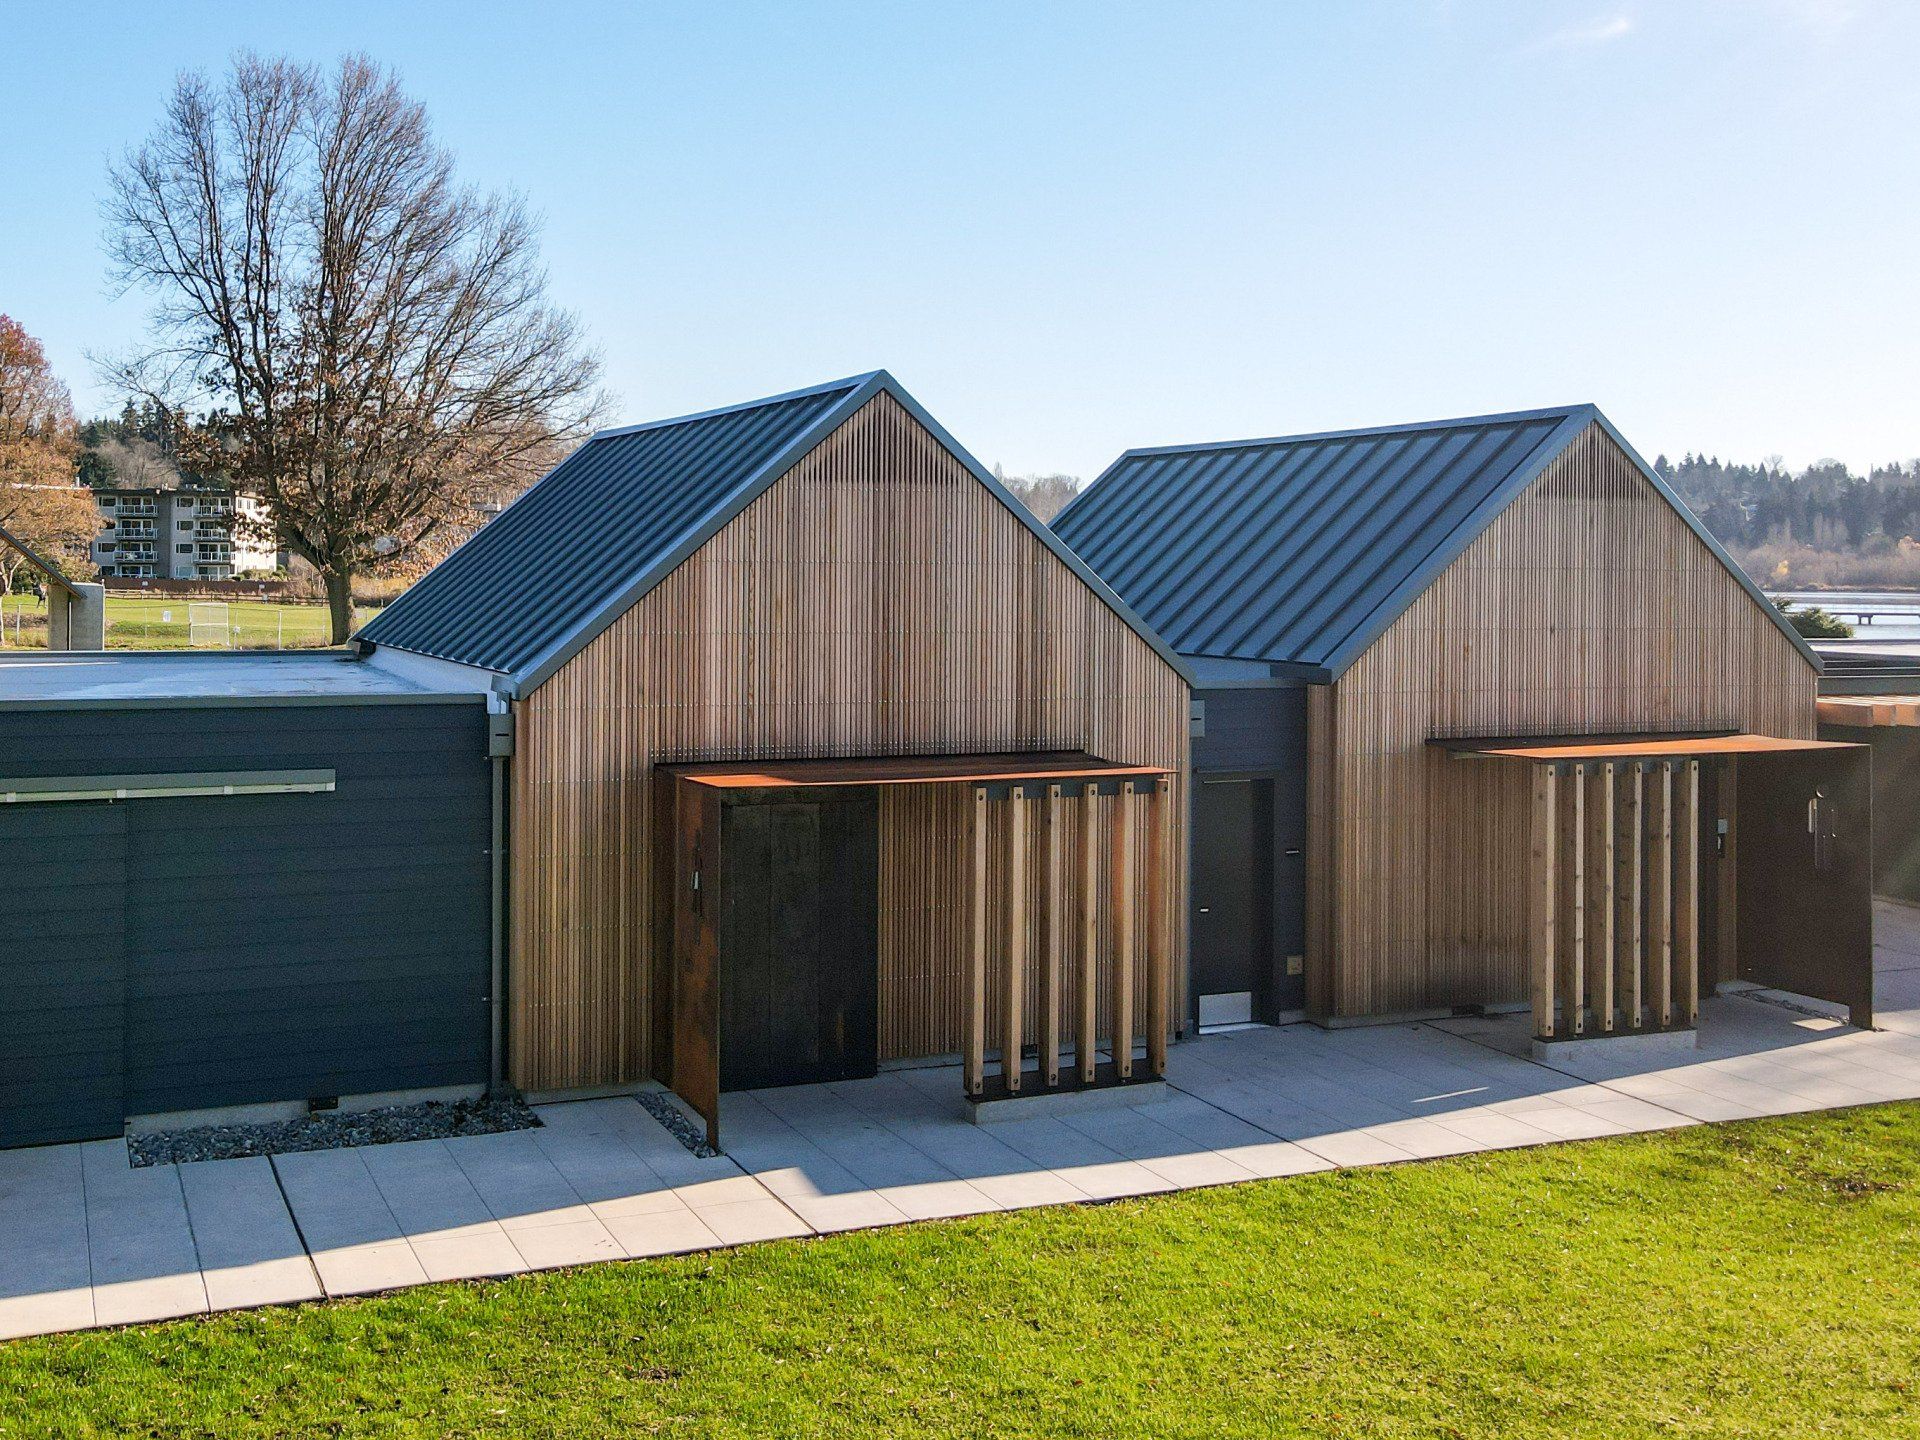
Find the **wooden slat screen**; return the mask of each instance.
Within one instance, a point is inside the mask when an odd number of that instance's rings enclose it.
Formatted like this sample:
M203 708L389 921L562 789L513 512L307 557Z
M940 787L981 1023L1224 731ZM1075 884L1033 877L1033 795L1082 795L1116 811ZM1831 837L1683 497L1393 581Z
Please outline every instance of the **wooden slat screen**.
M1527 764L1459 764L1426 744L1432 737L1732 730L1798 738L1815 736L1815 670L1602 430L1592 426L1469 546L1332 687L1315 687L1309 701L1308 999L1311 1012L1327 1016L1368 1016L1525 1001L1529 993L1529 890L1534 877L1516 835L1525 833L1534 804Z
M1698 934L1700 910L1700 760L1662 762L1529 764L1532 807L1524 841L1512 840L1530 872L1530 985L1534 1033L1541 1039L1563 1039L1696 1025L1701 991Z
M662 762L787 757L1079 751L1185 774L1189 702L1183 678L888 395L863 408L519 706L512 802L510 1069L515 1084L535 1092L638 1082L652 1075L653 910L651 773ZM956 1054L962 1044L967 998L971 796L967 785L921 784L881 790L880 1037L882 1058ZM1184 946L1184 866L1166 866L1161 915L1170 944ZM1046 863L1036 803L1027 863ZM992 923L1003 923L1005 887L995 878ZM1149 923L1149 897L1132 897L1139 924ZM998 877L1008 847L995 844L991 859ZM1111 925L1101 916L1097 944L1110 945ZM1040 954L1039 915L1028 954ZM1147 870L1144 834L1135 865Z

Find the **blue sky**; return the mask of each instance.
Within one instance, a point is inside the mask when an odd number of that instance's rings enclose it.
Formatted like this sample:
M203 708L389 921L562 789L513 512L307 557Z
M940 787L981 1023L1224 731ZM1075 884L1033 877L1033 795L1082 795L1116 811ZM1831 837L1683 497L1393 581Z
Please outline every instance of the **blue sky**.
M886 366L987 464L1092 476L1122 448L1596 400L1642 449L1867 462L1920 456L1920 7L1903 0L1622 0L1618 3L1146 4L219 4L178 6L16 5L0 52L0 306L42 337L85 410L110 407L84 359L139 334L141 301L108 297L97 217L107 159L151 127L174 75L249 48L323 60L357 48L398 67L473 182L521 190L542 214L554 290L601 346L619 420L651 419Z

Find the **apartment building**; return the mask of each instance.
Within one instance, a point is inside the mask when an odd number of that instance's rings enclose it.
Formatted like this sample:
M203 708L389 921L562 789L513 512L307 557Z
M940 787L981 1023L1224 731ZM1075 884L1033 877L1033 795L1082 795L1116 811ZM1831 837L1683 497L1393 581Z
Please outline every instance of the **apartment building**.
M103 576L184 580L226 580L240 574L284 568L287 556L259 538L253 526L235 525L236 518L258 520L264 516L264 507L253 497L212 490L104 489L95 492L102 526L93 543L91 557Z

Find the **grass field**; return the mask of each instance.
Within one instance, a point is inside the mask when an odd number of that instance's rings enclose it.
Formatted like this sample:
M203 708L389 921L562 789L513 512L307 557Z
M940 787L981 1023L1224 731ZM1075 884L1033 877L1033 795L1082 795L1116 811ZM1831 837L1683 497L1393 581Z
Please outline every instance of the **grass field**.
M244 648L318 648L329 643L327 610L324 605L234 600L226 603L226 631L204 624L197 635L197 648ZM108 648L117 649L182 649L195 647L195 637L190 634L190 603L200 605L203 621L216 616L203 602L190 602L187 598L110 594L106 600ZM45 603L27 595L0 596L0 648L45 648L47 635ZM364 607L356 611L356 623L363 623L378 611Z
M1370 1437L1915 1436L1920 1419L1920 1106L1900 1105L1268 1182L1101 1206L1038 1211L482 1283L430 1286L391 1296L0 1345L0 1434L80 1436L1333 1436Z

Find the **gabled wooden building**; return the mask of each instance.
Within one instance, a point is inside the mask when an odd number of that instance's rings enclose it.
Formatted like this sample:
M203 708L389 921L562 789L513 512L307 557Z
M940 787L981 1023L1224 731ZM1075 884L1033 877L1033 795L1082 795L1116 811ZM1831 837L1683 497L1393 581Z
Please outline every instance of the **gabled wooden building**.
M1126 1080L1159 1072L1184 967L1183 869L1189 687L1184 664L882 371L741 406L598 434L359 634L387 663L479 675L512 705L511 755L497 760L509 798L506 901L507 1073L526 1092L575 1092L662 1079L714 1121L721 1089L858 1075L890 1060L959 1054L975 1096Z
M1592 405L1406 426L1128 452L1055 520L1056 531L1196 669L1192 1019L1313 1017L1326 1022L1530 1004L1542 1040L1691 1026L1703 986L1745 977L1847 1001L1863 1021L1871 1010L1870 900L1863 867L1872 839L1864 751L1816 741L1816 657L1775 608Z

